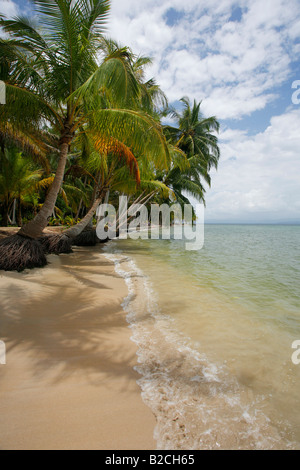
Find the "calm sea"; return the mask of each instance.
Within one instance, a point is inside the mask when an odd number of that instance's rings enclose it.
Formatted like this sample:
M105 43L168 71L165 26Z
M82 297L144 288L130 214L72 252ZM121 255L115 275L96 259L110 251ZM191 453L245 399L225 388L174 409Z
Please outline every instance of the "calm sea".
M113 241L105 248L107 256L115 262L117 272L124 277L128 285L129 294L123 305L132 331L132 339L137 343L141 389L144 400L158 418L155 433L159 449L243 449L300 448L300 366L292 363L292 343L300 338L300 226L226 225L205 225L205 245L201 251L186 251L184 240L139 240Z

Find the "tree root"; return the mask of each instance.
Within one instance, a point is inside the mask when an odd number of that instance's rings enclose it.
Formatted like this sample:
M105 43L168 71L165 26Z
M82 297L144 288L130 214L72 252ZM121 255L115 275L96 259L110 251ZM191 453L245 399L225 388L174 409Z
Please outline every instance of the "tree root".
M98 239L97 234L95 229L91 229L83 231L79 236L78 236L74 239L73 244L77 246L96 246L99 240Z
M41 238L39 240L46 254L54 254L58 255L63 253L68 254L73 252L72 247L73 242L72 239L63 234L59 234L61 235L52 235Z
M0 240L0 270L21 272L25 269L31 269L47 265L47 259L42 245L38 240L30 239L17 234Z

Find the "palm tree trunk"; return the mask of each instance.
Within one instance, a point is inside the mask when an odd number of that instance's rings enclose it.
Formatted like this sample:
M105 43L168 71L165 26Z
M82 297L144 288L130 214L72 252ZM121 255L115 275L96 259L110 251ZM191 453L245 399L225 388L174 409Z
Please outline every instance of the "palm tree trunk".
M13 203L12 218L12 225L16 225L16 207L17 201L15 198Z
M75 220L78 220L79 218L80 213L82 208L83 200L82 198L81 198L78 208L75 218Z
M48 220L52 213L55 206L56 200L62 185L66 165L68 156L69 146L73 138L69 131L69 127L65 126L60 145L60 156L56 173L53 183L47 196L44 204L42 208L32 221L22 227L16 235L4 239L0 241L0 270L13 271L21 271L25 269L45 266L47 262L45 247L39 241L44 229L48 224Z
M21 229L18 233L18 235L28 238L36 239L41 237L43 231L46 227L48 225L48 221L52 214L54 209L57 198L63 182L66 164L67 162L69 147L69 142L62 142L60 149L60 156L58 166L53 183L47 196L44 204L39 212L35 218L30 222L23 227Z
M128 224L131 220L136 214L129 216L128 215L129 207L126 212L120 215L119 218L117 215L117 231L118 237L120 232L120 231L124 224L128 225ZM138 204L145 205L149 203L151 199L155 196L156 190L149 194L144 197L144 192L132 203L130 207L131 207ZM121 219L125 218L127 215L126 221Z
M83 220L79 223L64 233L72 240L72 244L79 246L95 246L98 240L97 236L96 231L93 226L93 217L98 207L101 203L103 199L104 195L103 189L100 197L99 191L101 179L101 172L97 176L97 184L95 185L91 201L91 205L90 209ZM105 202L109 197L109 190L106 195Z
M89 211L85 217L79 223L65 231L62 235L56 235L44 237L40 239L45 251L50 254L54 254L58 255L64 253L72 253L72 247L77 237L81 235L84 230L88 225L92 219L98 207L102 201L102 195L97 198ZM97 236L94 230L87 231L89 235L88 239L84 245L87 246L95 245L97 241Z
M80 216L81 211L83 204L83 198L81 198L77 212L75 217L76 221ZM86 188L87 182L87 176L86 174L84 181L84 188Z
M103 198L102 194L101 196L100 196L96 199L95 200L92 206L89 211L86 215L81 221L81 222L72 227L65 231L63 235L68 237L73 240L80 235L85 228L92 222L94 214L95 214L97 209L101 203Z
M18 227L22 227L23 223L22 217L22 213L21 200L22 199L18 198L18 206L17 217L17 221Z

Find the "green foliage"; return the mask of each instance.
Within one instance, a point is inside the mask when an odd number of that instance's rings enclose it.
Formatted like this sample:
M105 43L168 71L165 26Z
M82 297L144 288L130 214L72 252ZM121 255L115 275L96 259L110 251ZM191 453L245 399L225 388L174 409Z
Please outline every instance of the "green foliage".
M3 221L6 225L8 222L8 214L15 200L18 200L18 204L21 206L24 202L29 202L31 197L33 197L42 174L42 170L36 168L30 160L22 155L15 147L9 147L0 152L0 201L2 206L3 216Z
M170 109L170 114L177 122L177 127L165 126L164 131L168 141L172 143L174 147L184 153L187 158L186 166L183 161L174 161L174 164L169 172L163 176L164 183L172 187L177 200L182 204L189 203L188 198L188 194L205 204L205 190L204 181L209 187L211 183L210 171L214 168L217 169L220 156L220 151L218 145L218 139L216 135L219 130L219 123L215 117L205 118L200 111L201 103L194 102L192 106L187 97L180 99L183 104L183 109L181 113L174 109Z
M63 217L57 214L56 217L54 217L50 218L49 222L49 226L62 226L68 228L73 226L80 222L81 219L76 219L70 216Z
M2 223L8 223L14 201L18 199L19 216L23 210L23 222L31 221L42 208L54 185L59 163L59 150L62 142L68 142L69 152L64 179L57 191L57 198L49 226L74 226L84 217L99 194L115 199L120 193L148 201L188 203L190 195L204 203L206 186L211 184L211 170L217 167L220 156L217 135L219 124L215 117L205 118L201 112L201 103L190 103L189 98L182 98L183 112L168 108L166 96L153 78L146 79L146 69L152 62L152 58L136 55L129 49L103 36L110 7L110 0L34 0L36 14L33 20L22 16L13 20L0 17L0 26L6 35L0 37L0 79L5 81L7 88L7 105L0 107L0 198ZM177 121L175 126L162 126L160 118L168 113Z

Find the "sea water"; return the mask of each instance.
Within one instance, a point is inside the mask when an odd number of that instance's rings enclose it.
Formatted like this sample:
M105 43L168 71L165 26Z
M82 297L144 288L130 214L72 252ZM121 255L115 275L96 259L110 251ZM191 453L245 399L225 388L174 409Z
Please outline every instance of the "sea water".
M132 332L132 338L138 346L138 370L141 376L139 382L145 403L151 408L157 419L155 434L158 449L300 449L300 366L292 362L292 343L300 338L300 226L244 225L205 225L205 246L199 251L185 251L185 240L123 240L110 242L105 249L106 254L115 264L116 270L126 281L129 293L123 304Z

